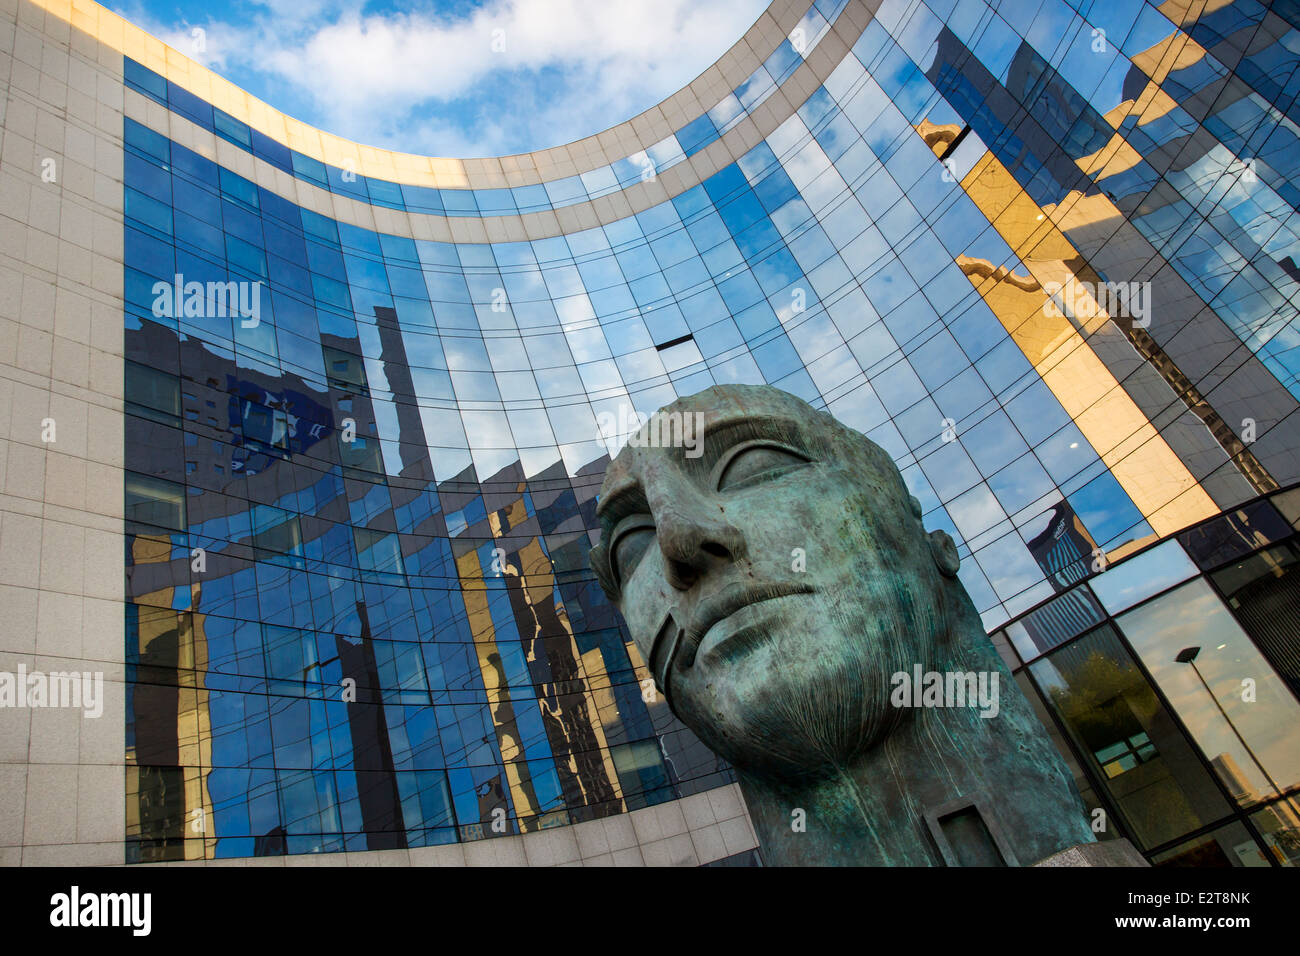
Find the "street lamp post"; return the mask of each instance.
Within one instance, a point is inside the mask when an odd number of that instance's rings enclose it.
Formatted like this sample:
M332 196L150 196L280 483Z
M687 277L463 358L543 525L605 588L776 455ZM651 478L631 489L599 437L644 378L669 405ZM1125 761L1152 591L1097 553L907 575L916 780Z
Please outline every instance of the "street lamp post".
M1278 796L1282 796L1282 791L1237 729L1235 725L1220 703L1196 665L1195 660L1202 649L1198 646L1191 646L1181 650L1173 660L1178 663L1189 663L1191 667L1223 717L1247 753L1263 774Z

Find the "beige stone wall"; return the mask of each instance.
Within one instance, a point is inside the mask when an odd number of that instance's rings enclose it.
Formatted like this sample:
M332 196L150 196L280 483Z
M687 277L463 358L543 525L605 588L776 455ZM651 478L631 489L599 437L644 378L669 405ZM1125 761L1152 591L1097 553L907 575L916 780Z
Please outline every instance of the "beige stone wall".
M104 709L96 720L76 708L0 707L0 864L117 863L123 860L125 784L124 758L122 465L123 95L121 62L80 32L22 0L3 0L0 11L0 320L0 671L103 673Z

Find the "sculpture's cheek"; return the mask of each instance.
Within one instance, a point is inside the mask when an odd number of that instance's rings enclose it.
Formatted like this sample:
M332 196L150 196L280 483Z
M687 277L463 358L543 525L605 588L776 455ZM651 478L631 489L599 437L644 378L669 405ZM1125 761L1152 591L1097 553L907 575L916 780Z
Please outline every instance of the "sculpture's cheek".
M663 622L664 616L678 603L662 572L662 557L656 545L650 544L631 577L625 581L620 608L633 639L644 661L648 661L653 640Z

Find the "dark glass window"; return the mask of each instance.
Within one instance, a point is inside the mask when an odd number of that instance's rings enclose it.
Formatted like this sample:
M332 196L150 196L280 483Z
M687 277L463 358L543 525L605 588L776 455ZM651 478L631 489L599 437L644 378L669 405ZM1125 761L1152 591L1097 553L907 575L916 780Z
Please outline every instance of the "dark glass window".
M128 410L158 421L179 424L180 406L180 386L176 377L146 366L128 360L124 364L124 396L128 404Z
M162 76L150 70L131 58L124 57L124 79L127 86L143 93L156 101L165 105L167 93L167 82ZM128 124L133 121L127 119Z
M1229 807L1192 746L1158 698L1110 625L1103 626L1029 666L1030 673L1074 744L1121 813L1133 838L1144 847L1162 845L1227 815Z
M1300 698L1300 629L1296 622L1300 612L1300 544L1292 542L1259 553L1218 570L1211 575L1236 619L1294 693Z
M1289 537L1293 531L1290 526L1267 501L1258 501L1178 535L1186 551L1202 569L1214 568L1266 545Z
M1023 660L1031 660L1105 620L1106 615L1086 585L1080 585L1007 627L1007 634Z
M1154 856L1152 862L1154 866L1187 867L1248 867L1269 866L1268 860L1260 847L1241 823L1234 822L1209 833L1197 837Z
M125 475L125 516L127 520L169 529L185 530L185 486L167 480L127 471Z

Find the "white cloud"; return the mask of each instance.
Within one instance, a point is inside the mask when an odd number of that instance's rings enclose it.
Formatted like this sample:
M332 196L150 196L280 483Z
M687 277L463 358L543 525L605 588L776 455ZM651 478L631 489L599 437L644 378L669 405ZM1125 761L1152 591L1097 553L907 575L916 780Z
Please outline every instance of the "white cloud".
M494 0L462 17L443 16L424 11L366 14L359 0L263 1L257 14L241 22L158 23L137 7L126 7L124 15L239 84L262 93L275 106L334 133L371 145L441 155L488 155L560 145L628 119L690 82L738 40L766 6L765 0ZM190 31L194 25L206 29L206 50L193 52Z

